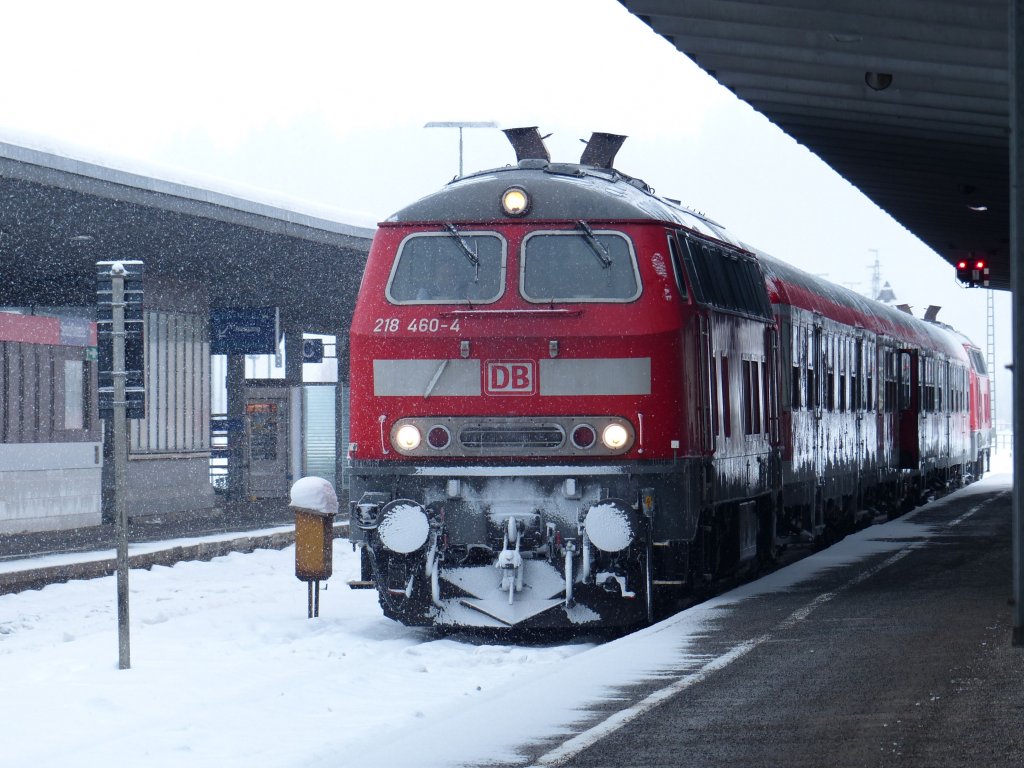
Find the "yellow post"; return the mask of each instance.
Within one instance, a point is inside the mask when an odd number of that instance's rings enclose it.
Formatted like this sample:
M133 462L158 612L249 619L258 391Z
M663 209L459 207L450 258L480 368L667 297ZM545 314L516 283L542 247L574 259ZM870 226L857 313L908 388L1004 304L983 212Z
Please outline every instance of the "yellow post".
M295 513L295 577L308 583L308 617L312 618L319 615L319 581L328 579L332 575L333 561L332 555L334 518L337 511L337 502L334 490L330 483L318 477L307 477L299 480L292 486L290 505Z

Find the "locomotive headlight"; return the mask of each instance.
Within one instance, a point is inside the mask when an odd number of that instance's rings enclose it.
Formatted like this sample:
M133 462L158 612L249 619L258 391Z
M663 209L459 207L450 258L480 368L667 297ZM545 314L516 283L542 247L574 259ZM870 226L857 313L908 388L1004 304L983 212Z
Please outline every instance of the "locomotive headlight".
M414 450L420 445L422 437L420 430L415 426L411 424L405 424L398 429L395 434L394 438L395 446L401 450L408 451Z
M528 212L530 205L530 200L525 190L519 187L511 187L503 192L501 200L503 209L507 215L514 216L521 216Z
M625 427L618 423L611 423L604 428L601 436L603 444L609 449L614 450L619 450L626 446L629 439L629 434Z

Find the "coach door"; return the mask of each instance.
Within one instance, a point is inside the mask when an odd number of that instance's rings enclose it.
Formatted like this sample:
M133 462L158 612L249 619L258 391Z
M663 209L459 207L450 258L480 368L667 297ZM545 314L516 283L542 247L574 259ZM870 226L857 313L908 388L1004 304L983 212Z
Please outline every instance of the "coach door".
M918 469L920 461L920 360L918 351L905 349L898 352L898 443L899 469Z

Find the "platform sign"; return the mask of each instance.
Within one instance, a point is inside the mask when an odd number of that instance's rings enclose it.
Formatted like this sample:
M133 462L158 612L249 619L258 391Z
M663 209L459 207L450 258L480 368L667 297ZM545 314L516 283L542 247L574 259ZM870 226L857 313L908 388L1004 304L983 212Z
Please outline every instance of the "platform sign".
M125 283L125 353L127 419L145 419L145 391L144 368L145 352L143 296L144 262L134 260L118 261L101 261L96 263L97 293L97 348L99 416L110 421L113 417L113 351L111 285L111 267L116 263L122 264L126 270Z
M211 354L276 354L279 338L279 322L278 309L274 307L227 307L211 309Z

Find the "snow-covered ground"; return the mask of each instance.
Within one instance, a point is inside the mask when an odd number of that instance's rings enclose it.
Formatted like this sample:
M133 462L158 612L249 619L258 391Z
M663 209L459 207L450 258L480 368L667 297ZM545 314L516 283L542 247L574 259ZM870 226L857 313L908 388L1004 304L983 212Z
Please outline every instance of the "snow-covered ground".
M764 591L784 589L823 569L907 546L906 540L932 533L909 517L859 532L832 548L629 637L601 644L591 639L548 645L513 645L461 637L442 638L383 619L372 590L349 590L344 582L358 576L358 563L346 541L336 541L334 576L321 596L321 618L306 619L306 586L294 578L294 550L263 551L131 572L131 670L119 670L114 578L74 582L0 598L0 765L18 767L138 765L228 768L235 766L375 766L447 766L496 760L517 761L515 746L534 740L571 734L590 706L615 695L616 686L651 677L669 668L706 662L691 655L694 641L725 606ZM1001 474L982 482L1009 486L1009 475Z

